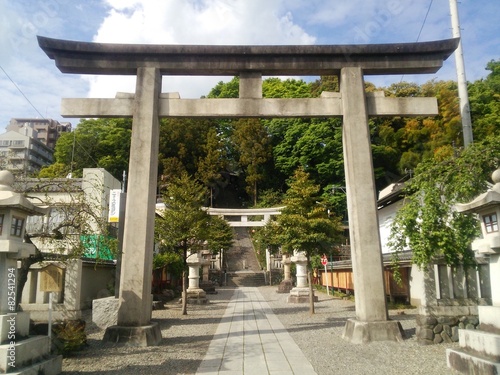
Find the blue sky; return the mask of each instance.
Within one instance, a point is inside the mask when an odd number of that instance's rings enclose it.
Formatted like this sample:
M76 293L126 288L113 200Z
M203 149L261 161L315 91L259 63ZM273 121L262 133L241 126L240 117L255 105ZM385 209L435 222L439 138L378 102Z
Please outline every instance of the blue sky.
M62 119L59 114L61 98L94 97L113 97L117 91L134 92L134 77L85 76L62 74L37 45L36 35L62 39L112 43L201 44L277 44L354 44L410 42L446 39L452 37L449 0L181 0L89 0L80 2L73 0L16 1L0 0L0 133L12 117L42 117L78 123L78 119ZM500 59L500 0L460 0L459 7L466 75L470 82L487 76L485 68L488 61ZM164 77L163 92L178 91L182 98L197 98L208 93L217 82L231 77ZM386 86L401 80L422 83L431 79L456 81L455 62L452 55L436 75L365 77L378 86Z

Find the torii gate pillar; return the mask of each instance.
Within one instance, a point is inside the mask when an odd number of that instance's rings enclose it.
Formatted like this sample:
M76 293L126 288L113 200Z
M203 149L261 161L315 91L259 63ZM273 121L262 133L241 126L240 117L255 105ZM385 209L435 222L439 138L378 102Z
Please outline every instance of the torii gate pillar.
M108 329L107 336L114 341L127 341L142 345L156 344L161 338L158 326L151 323L151 277L158 151L158 117L257 117L343 117L343 142L352 249L352 259L356 297L356 318L347 322L343 337L355 343L384 340L402 340L400 323L388 320L385 297L368 116L414 116L437 115L437 100L433 98L386 98L381 95L369 95L364 92L363 75L435 73L458 45L458 39L419 43L349 46L220 46L124 45L75 42L38 37L40 46L63 73L137 75L136 93L113 99L63 99L62 115L66 117L133 117L133 123L126 224L123 251L118 325ZM162 75L240 75L240 99L182 99L160 93ZM323 93L320 98L268 99L262 97L261 76L321 76L341 74L340 93Z
M402 341L402 328L399 322L388 319L383 276L383 267L375 192L376 192L374 177L367 106L365 96L363 73L361 68L355 67L350 67L341 69L340 88L342 97L343 119L343 143L344 161L349 219L349 227L351 242L351 255L356 298L355 297L356 319L348 319L344 332L343 337L354 343L363 343L373 341L393 340Z
M152 268L154 241L154 224L156 199L159 140L159 133L158 100L161 89L162 78L159 69L152 67L142 67L137 69L136 89L133 110L133 122L129 166L129 177L126 206L129 213L125 222L121 270L118 313L116 326L107 327L104 340L112 342L126 342L141 346L157 345L161 340L161 332L157 322L151 322L152 306L151 284L152 280Z

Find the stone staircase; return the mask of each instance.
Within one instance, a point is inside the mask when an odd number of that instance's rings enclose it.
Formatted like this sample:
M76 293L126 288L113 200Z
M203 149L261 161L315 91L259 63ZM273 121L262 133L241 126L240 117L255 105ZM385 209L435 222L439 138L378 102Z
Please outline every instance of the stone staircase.
M227 273L227 286L240 287L257 287L266 285L266 281L264 273L261 271L257 272L249 271L237 271L239 272Z
M259 265L247 228L234 228L235 234L235 239L232 246L226 254L227 286L237 287L242 286L256 287L266 285L265 276Z

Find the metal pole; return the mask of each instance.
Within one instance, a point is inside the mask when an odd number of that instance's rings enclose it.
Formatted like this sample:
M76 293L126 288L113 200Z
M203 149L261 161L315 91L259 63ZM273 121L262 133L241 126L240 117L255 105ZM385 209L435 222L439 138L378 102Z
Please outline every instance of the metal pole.
M328 279L329 277L327 269L327 264L326 262L324 266L325 270L326 286L327 291L327 295L329 295L329 283Z
M48 316L48 336L50 340L52 337L52 319L53 301L53 292L49 292L49 297Z
M466 147L473 142L472 125L468 95L467 83L466 79L462 45L461 39L455 52L455 57L457 76L457 80L460 103L460 110L462 122L462 127L464 143L464 147ZM461 38L460 24L458 12L457 0L449 0L452 26L453 33L453 37Z

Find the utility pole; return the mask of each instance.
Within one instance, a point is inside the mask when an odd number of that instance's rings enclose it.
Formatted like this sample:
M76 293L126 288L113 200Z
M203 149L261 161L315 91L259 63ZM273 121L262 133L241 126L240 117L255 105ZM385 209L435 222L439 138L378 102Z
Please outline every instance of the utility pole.
M453 34L453 37L457 37L461 39L455 52L455 57L458 89L460 104L460 110L462 123L462 127L464 143L464 147L466 147L473 142L472 125L468 95L467 83L466 79L463 54L461 36L460 25L458 11L457 0L449 0Z

